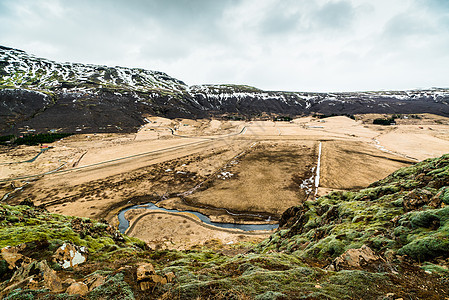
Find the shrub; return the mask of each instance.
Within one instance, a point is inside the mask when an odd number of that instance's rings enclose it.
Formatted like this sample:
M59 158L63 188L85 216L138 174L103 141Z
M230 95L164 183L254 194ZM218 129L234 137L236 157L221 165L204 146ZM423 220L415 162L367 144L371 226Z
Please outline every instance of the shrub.
M386 119L380 118L374 119L373 124L378 125L390 125L395 122L395 121L394 117Z

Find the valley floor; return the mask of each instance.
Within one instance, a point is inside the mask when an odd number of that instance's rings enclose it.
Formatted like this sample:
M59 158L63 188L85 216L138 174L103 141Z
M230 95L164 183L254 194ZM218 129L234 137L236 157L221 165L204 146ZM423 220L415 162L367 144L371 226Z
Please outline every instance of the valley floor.
M449 119L437 116L423 114L421 119L400 119L395 126L371 125L374 115L362 115L355 121L346 117L334 117L322 119L306 117L287 122L258 121L174 120L148 116L149 122L135 134L95 134L71 136L53 144L33 162L26 162L39 152L39 147L24 146L0 149L0 196L6 202L12 203L30 199L37 205L44 205L49 211L66 215L104 219L117 226L117 212L131 205L153 202L161 207L197 211L209 216L212 221L235 223L276 223L287 208L333 191L358 189L383 178L395 170L430 157L438 157L449 150ZM155 248L184 249L216 240L223 244L259 240L270 232L248 233L243 231L229 232L204 226L192 216L168 213L148 214L148 211L138 210L127 213L132 229L128 233L146 241Z

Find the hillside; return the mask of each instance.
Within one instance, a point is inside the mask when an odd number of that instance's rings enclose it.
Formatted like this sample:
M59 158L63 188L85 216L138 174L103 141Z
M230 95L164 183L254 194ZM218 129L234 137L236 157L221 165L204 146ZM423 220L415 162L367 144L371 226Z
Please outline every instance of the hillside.
M105 223L84 219L51 214L26 200L19 206L0 205L0 247L10 247L1 249L0 274L2 295L6 299L80 299L82 294L85 299L322 299L443 299L449 297L448 281L449 277L449 154L439 158L426 160L400 170L360 191L331 193L314 201L308 201L285 212L280 223L281 229L258 245L234 246L250 248L245 253L232 256L218 246L211 245L188 251L158 251L149 249L139 240L122 235Z
M16 133L57 131L72 132L135 132L145 121L145 116L152 115L174 118L202 118L209 117L240 118L258 118L269 115L283 115L294 116L318 113L328 114L397 113L411 114L424 112L449 116L449 89L378 92L329 93L289 92L265 91L245 85L207 85L191 86L162 72L133 68L113 67L75 63L60 63L37 57L20 50L0 46L0 130L3 134Z

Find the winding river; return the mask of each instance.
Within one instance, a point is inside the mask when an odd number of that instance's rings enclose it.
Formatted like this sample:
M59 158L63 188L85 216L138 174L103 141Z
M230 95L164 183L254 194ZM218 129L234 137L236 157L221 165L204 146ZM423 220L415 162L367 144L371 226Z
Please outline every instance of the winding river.
M161 208L152 203L141 205L135 205L127 208L123 210L118 214L119 224L119 230L121 233L125 233L129 226L129 221L125 217L125 212L132 209L142 209L156 210L175 213L185 212L193 214L199 218L203 222L210 225L222 228L233 229L239 229L244 231L265 230L272 230L278 228L278 224L244 224L224 223L212 222L209 217L198 212L192 211L180 211L178 210Z

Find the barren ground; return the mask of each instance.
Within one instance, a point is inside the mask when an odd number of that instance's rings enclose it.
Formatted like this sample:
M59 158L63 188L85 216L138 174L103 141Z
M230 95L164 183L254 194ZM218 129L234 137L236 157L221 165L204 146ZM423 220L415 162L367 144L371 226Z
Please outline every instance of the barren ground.
M296 119L292 122L255 121L251 122L207 120L171 120L148 116L150 121L135 134L98 134L72 136L51 144L54 148L42 153L34 162L24 162L39 154L39 147L23 146L12 148L0 147L0 196L5 202L17 203L28 198L54 212L82 217L103 218L117 225L117 213L127 205L158 201L160 206L198 211L210 216L213 221L251 223L262 222L268 218L274 221L289 207L333 190L350 190L366 186L372 182L383 178L400 167L431 157L437 157L449 151L449 119L424 113L420 119L399 119L396 126L372 125L372 120L379 115L358 115L358 122L345 117L334 117L321 120L309 117ZM256 237L244 232L226 232L205 226L186 217L165 213L152 213L133 218L131 235L140 237L156 247L188 248L196 244L218 239L224 244ZM315 189L318 148L321 143L319 189Z

